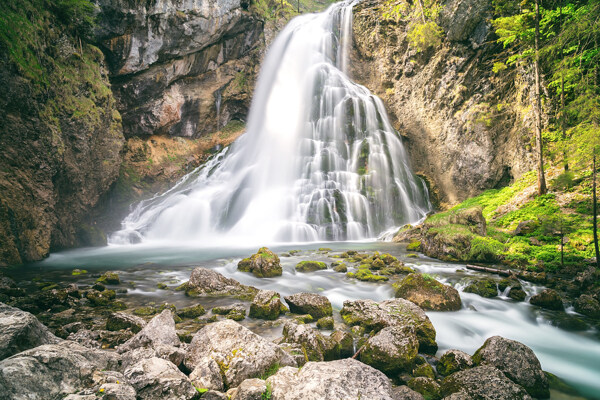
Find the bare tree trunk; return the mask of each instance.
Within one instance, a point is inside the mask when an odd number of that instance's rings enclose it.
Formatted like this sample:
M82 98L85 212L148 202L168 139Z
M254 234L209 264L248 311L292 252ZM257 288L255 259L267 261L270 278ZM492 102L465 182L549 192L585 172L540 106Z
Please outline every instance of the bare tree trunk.
M599 270L600 268L600 253L598 239L598 234L597 230L598 226L597 221L597 195L596 172L596 150L594 147L593 160L593 168L592 175L593 179L592 192L592 196L593 230L593 235L595 251L596 259L596 265Z
M534 62L535 84L535 104L534 108L535 120L535 127L536 145L538 153L537 173L538 187L538 195L543 195L547 193L547 189L545 180L543 160L543 152L541 111L540 79L539 66L539 22L540 18L539 9L539 0L536 0L535 36L535 57Z
M560 120L561 124L562 138L565 142L567 138L566 131L566 114L565 110L564 81L564 66L561 66L561 116ZM563 148L563 164L564 170L566 173L569 169L568 157L567 152L567 147L566 142ZM559 17L561 25L561 31L563 30L564 24L563 22L562 5L560 7L560 15ZM564 61L564 44L561 44L561 61Z
M421 10L421 14L422 20L425 25L426 21L424 13L424 6L422 0L418 0L418 3Z

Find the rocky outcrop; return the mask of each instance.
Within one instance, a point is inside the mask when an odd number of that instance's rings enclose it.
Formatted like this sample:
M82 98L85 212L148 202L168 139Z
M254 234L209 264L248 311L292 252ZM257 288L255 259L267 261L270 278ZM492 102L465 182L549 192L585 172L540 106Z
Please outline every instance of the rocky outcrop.
M532 78L520 71L513 77L491 72L496 56L503 48L493 40L490 23L491 0L448 0L444 2L439 22L445 34L440 46L420 52L411 46L407 37L410 20L384 20L382 16L388 3L378 0L369 0L356 5L354 13L354 48L352 77L369 88L382 99L394 126L402 135L416 173L426 178L435 200L443 204L454 204L487 189L504 185L528 171L533 167L530 100L531 94L524 89Z
M203 296L234 296L242 298L253 298L258 291L256 288L240 284L238 281L225 277L221 274L211 269L197 267L192 272L189 280L183 287L187 295L192 297Z
M515 399L530 400L532 399L523 388L513 382L509 379L499 370L491 366L480 366L475 368L457 372L444 379L441 386L441 391L444 397L448 396L455 393L460 393L464 394L464 398L483 398L493 400L510 400Z
M425 310L446 311L455 311L460 309L462 305L458 291L451 286L442 284L432 277L427 275L415 273L407 276L401 281L394 285L396 291L395 295L410 301L414 303Z
M153 347L158 345L162 345L175 347L179 347L181 343L175 329L175 323L171 311L167 309L155 317L140 331L135 336L119 347L118 351L122 353L142 347Z
M320 332L305 324L299 324L293 321L287 321L283 328L283 342L286 343L298 345L301 349L307 361L329 361L339 357L340 353L340 347L337 342L327 337L323 336Z
M144 400L149 400L161 398L167 398L183 400L191 400L196 398L197 392L192 383L185 374L178 370L174 364L161 358L154 357L145 359L126 369L124 375L135 389L137 393L137 399Z
M444 376L447 376L460 371L474 367L473 366L473 361L471 356L459 350L449 350L441 356L437 365L437 369L438 373Z
M399 373L412 371L416 357L418 353L419 343L413 327L409 326L391 326L383 329L375 335L367 340L360 354L361 361L392 376Z
M143 3L127 0L95 0L100 7L99 24L95 35L108 59L115 93L123 119L126 137L159 134L192 137L216 131L232 119L245 120L250 100L249 94L255 78L262 43L263 23L258 17L246 10L248 3L237 0L204 0L192 2L168 1Z
M283 298L288 304L291 312L299 314L308 314L317 319L332 315L332 307L330 302L327 297L321 295L310 293L298 293Z
M279 257L274 253L264 246L258 250L258 252L250 257L242 260L238 264L238 269L245 272L251 272L256 276L261 278L266 277L282 276L282 269Z
M274 320L287 309L281 304L280 296L277 292L268 290L260 290L256 295L253 300L250 307L249 316L253 318L257 318L269 320Z
M392 388L389 379L381 372L354 359L345 359L331 362L309 362L300 369L288 367L280 369L278 373L267 379L267 384L272 387L271 400L325 400L354 399L358 398L365 399L392 400L391 393Z

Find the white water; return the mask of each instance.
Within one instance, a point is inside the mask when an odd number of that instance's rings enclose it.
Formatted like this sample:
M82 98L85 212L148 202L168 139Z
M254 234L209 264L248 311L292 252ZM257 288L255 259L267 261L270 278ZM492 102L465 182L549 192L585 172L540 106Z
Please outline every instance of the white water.
M140 242L177 243L190 242L203 245L235 243L264 245L280 242L299 242L325 240L357 240L375 237L386 230L422 219L430 208L427 191L422 181L412 173L406 153L399 137L390 124L381 100L373 95L364 87L353 83L346 74L349 48L352 40L352 4L339 2L323 13L304 15L293 19L273 43L262 67L249 116L246 133L229 148L204 167L187 176L170 191L140 204L123 222L123 229L110 237L110 244L128 244Z

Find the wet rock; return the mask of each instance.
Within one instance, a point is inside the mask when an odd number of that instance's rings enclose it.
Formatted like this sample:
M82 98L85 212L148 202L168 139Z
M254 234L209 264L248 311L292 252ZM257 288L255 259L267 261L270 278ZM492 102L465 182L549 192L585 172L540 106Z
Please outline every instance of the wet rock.
M100 291L93 289L86 292L86 297L90 302L92 306L106 307L111 305L116 297L116 292L113 290L108 290Z
M334 342L338 344L340 351L340 358L345 358L350 357L354 355L354 341L352 335L348 332L337 330L330 334L330 339Z
M314 322L314 318L309 314L304 314L300 315L295 315L293 318L295 322L306 324Z
M244 319L246 315L246 309L244 304L240 303L237 303L226 306L215 307L211 310L213 314L222 315L229 319L231 319L235 321L239 321Z
M576 311L581 314L594 318L600 318L600 304L595 298L588 294L584 294L579 297L575 302L574 306Z
M327 265L323 262L315 261L300 261L295 267L296 270L300 272L312 272L320 270L324 270L327 269Z
M310 362L303 366L300 370L288 367L280 369L277 373L266 380L272 389L271 400L332 400L361 398L366 399L391 400L391 385L388 378L381 372L354 359L346 359L328 362Z
M349 270L348 269L345 263L340 263L333 266L333 270L336 272L345 273Z
M516 301L524 301L526 297L526 293L523 289L519 288L511 288L508 294L508 296L512 299Z
M445 376L451 375L456 372L471 368L474 366L473 361L470 355L459 350L452 349L443 354L438 363L436 367L439 374Z
M321 329L332 330L334 327L334 322L333 317L324 317L319 319L318 319L316 324L317 328Z
M50 332L36 317L29 313L13 307L0 303L0 360L22 351L42 345L59 343L61 340Z
M432 366L426 362L422 364L418 365L413 369L412 374L415 377L425 377L433 379L435 379L435 372Z
M482 297L488 298L492 298L498 295L497 285L495 281L491 279L481 279L471 283L466 287L465 286L464 292L476 294Z
M530 303L547 309L554 310L564 310L563 302L558 292L552 289L546 289L541 292L531 297Z
M174 319L170 310L166 309L160 314L156 316L139 332L132 338L122 345L117 349L120 354L140 347L152 347L158 345L166 345L175 347L179 347L181 344L176 332Z
M206 326L194 336L187 351L184 363L188 369L193 370L203 357L212 357L220 367L226 386L234 387L240 384L243 380L261 375L274 365L296 365L291 357L276 345L255 334L246 328L231 320L223 320Z
M396 291L395 296L409 300L425 310L446 311L455 311L460 309L462 305L458 291L451 286L442 284L429 275L418 274L410 274L397 284L395 286Z
M407 386L401 386L392 388L392 398L395 400L425 400L423 396L419 393L411 389Z
M446 397L452 394L462 392L461 397L465 395L470 399L509 400L519 399L528 400L532 399L522 387L516 384L509 379L499 370L491 366L481 366L454 373L443 380L441 386L442 395Z
M196 304L196 305L183 308L177 311L177 314L180 318L185 319L191 319L196 318L205 314L206 312L204 308L201 304Z
M220 368L216 361L209 357L204 357L199 360L189 377L194 386L201 389L205 389L223 391L224 387Z
M389 326L414 326L419 344L419 351L430 354L434 354L437 350L437 344L435 340L436 333L433 325L423 310L410 301L400 298L396 298L377 303L372 300L367 300L345 301L341 313L345 323L349 326L359 325L368 331L378 331Z
M233 296L241 298L252 298L259 291L255 288L244 285L233 279L226 278L221 274L213 270L205 268L198 267L193 270L189 281L185 284L185 291L187 296L195 297L208 295L213 296Z
M238 269L245 272L250 272L254 275L261 278L266 277L282 276L282 269L279 257L274 253L265 247L261 247L257 253L253 255L248 259L241 260L238 264Z
M518 342L496 336L487 339L474 355L473 360L476 365L490 365L496 368L502 372L510 379L524 388L531 396L539 398L548 398L550 394L547 378L541 368L540 362L530 348Z
M301 314L309 314L316 319L332 315L332 307L330 302L327 297L311 293L298 293L293 295L285 297L284 298L288 305L292 313Z
M265 381L261 379L254 378L245 380L239 385L235 393L231 398L231 400L263 400L265 397L262 395L267 392L267 386Z
M96 282L103 284L118 284L120 283L120 279L118 274L114 272L105 272L101 277L96 280Z
M421 394L425 398L429 400L437 400L441 399L441 390L440 386L434 379L426 377L417 377L412 379L407 382L407 386L413 390Z
M117 331L126 329L130 329L134 333L138 333L146 326L146 322L141 318L122 312L114 312L116 313L111 313L107 319L106 326L107 331Z
M250 317L268 320L275 320L285 309L280 299L280 296L277 292L269 290L260 290L256 295L251 303L249 315Z
M397 374L403 372L412 372L418 351L419 344L414 329L409 326L391 326L383 329L367 340L360 355L360 360L369 365L390 375Z
M7 277L0 276L0 294L10 297L17 297L25 295L25 291L17 286L15 282L11 279Z
M119 368L119 356L115 353L87 348L73 342L65 341L58 344L43 345L17 354L0 362L0 387L2 391L0 395L8 399L45 399L62 398L71 393L76 393L86 388L92 384L94 374L104 370L113 370Z
M165 398L186 400L195 398L198 393L189 379L172 363L161 358L154 357L142 360L126 369L124 373L125 376L136 390L138 399L142 400L147 399L154 399Z
M287 321L283 328L283 342L298 345L302 348L305 355L308 361L321 361L334 359L336 355L339 355L339 349L337 349L337 354L335 354L336 343L308 325L302 324L298 324L292 321Z

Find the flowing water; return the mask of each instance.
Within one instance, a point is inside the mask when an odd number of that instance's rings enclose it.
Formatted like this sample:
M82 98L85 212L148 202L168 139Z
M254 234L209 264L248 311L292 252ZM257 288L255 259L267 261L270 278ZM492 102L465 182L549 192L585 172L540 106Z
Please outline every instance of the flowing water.
M399 135L391 126L381 101L364 87L353 83L346 74L352 29L352 5L339 3L323 13L304 15L292 20L270 47L260 74L249 116L246 133L208 165L193 172L167 193L141 203L124 221L122 230L110 236L111 244L148 243L258 244L326 240L354 240L374 237L392 228L421 220L430 209L427 190L422 181L413 174Z
M232 299L191 299L176 291L156 289L159 281L173 288L187 280L194 265L206 266L248 285L275 290L284 295L305 291L325 294L339 311L344 300L368 298L380 301L394 296L391 285L359 282L331 270L300 274L293 267L300 260L313 259L331 262L336 252L352 249L388 251L419 271L429 273L461 290L466 278L480 275L461 266L429 259L408 257L403 246L391 243L343 241L372 238L396 226L421 220L430 209L427 192L421 180L413 174L399 136L390 125L381 101L365 88L352 82L347 75L349 46L351 42L352 10L349 4L336 4L324 13L301 16L291 21L271 46L262 68L245 135L202 167L182 179L172 189L138 205L124 221L122 230L112 235L109 247L75 250L51 255L47 260L13 271L17 279L41 278L64 282L92 283L99 272L118 269L123 282L135 281L135 288L118 296L132 306L165 301L181 307L200 301L206 308ZM534 350L544 368L573 384L588 398L600 398L600 342L596 326L586 319L574 328L567 322L580 319L572 314L543 311L526 303L517 303L505 297L487 299L461 292L464 307L458 312L428 312L437 332L440 353L452 347L472 354L489 337L496 334L523 342ZM297 255L282 258L284 272L282 277L262 279L237 271L236 263L266 243L278 252L301 249ZM241 323L271 338L281 334L281 325L248 318ZM91 274L73 277L70 273L73 268L89 270ZM332 253L315 251L320 245L334 248ZM531 285L524 287L530 295L542 288ZM283 242L314 242L309 244L282 244ZM319 244L323 240L338 241Z

